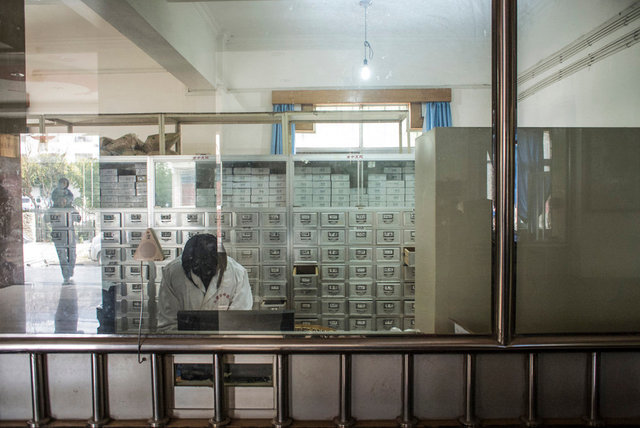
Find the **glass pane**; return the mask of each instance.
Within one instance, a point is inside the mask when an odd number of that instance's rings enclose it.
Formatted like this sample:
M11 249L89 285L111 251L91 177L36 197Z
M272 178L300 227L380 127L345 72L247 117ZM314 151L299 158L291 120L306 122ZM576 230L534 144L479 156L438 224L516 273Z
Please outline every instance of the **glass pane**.
M368 14L375 57L369 57L370 80L361 80L363 6L356 0L301 0L191 3L161 0L105 9L78 2L50 0L26 2L26 67L24 81L29 99L22 157L24 167L38 166L50 182L67 176L81 220L51 211L48 224L34 213L49 210L50 183L23 175L23 186L9 176L1 177L17 206L20 189L25 197L22 219L26 277L11 281L21 287L1 290L27 302L25 314L12 328L31 332L72 331L131 334L175 328L178 305L170 317L164 310L171 274L180 276L181 295L194 298L179 310L206 308L206 315L188 320L208 326L234 320L212 317L213 310L244 309L248 331L273 326L279 320L252 314L282 313L281 323L273 331L291 330L295 321L302 333L410 334L490 331L490 201L486 145L490 140L490 0L443 2L373 2ZM455 134L440 133L440 125L423 136L420 100L366 101L367 96L405 88L439 96L450 107ZM77 236L74 287L66 283L54 238L71 248L71 227ZM278 91L317 95L313 101L299 101L273 116ZM333 114L316 123L292 119L292 129L282 129L283 120L298 114ZM227 292L208 274L224 281L238 277L242 293ZM432 138L438 139L436 157L416 162L416 155L428 147ZM332 90L363 99L338 105L327 96ZM53 234L53 223L66 221L65 232ZM485 127L477 136L467 127ZM201 252L187 244L202 242ZM459 273L460 258L469 269ZM140 27L150 29L141 39ZM318 223L303 223L314 216Z
M518 47L517 224L517 308L516 327L518 333L635 332L640 328L640 275L637 259L640 248L640 146L638 142L640 80L636 71L640 63L637 45L628 42L629 21L637 19L638 5L630 1L593 1L585 8L583 2L569 0L555 3L519 2Z
M296 152L302 152L325 151L328 149L332 151L358 150L360 146L359 125L352 123L346 124L315 124L315 131L312 133L306 133L300 132L296 133Z

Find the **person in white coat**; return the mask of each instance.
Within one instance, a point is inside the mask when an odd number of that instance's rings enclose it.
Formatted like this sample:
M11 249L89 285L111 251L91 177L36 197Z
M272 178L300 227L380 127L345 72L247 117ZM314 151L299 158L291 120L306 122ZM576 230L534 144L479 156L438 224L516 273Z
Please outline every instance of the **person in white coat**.
M190 238L185 245L181 256L168 264L162 269L162 278L158 298L158 330L177 330L177 312L181 310L251 310L253 305L253 299L246 269L233 259L227 256L224 251L217 252L217 240L215 236L210 234L198 234Z

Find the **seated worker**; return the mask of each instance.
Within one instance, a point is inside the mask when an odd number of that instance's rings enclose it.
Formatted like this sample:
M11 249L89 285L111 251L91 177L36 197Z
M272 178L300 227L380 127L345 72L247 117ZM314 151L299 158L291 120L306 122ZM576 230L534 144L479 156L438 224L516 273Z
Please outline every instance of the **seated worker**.
M227 256L224 251L217 251L217 238L211 234L197 234L190 238L185 245L181 256L166 265L162 270L162 279L158 296L158 330L177 329L177 312L181 310L252 310L253 299L246 269L233 259Z

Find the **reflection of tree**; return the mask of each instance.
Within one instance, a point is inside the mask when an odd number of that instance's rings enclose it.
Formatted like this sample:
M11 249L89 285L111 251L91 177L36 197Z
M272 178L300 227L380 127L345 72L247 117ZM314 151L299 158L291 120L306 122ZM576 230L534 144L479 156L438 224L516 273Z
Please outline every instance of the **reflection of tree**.
M157 163L155 175L156 182L155 189L155 196L156 206L165 207L172 207L172 172L166 163Z
M88 159L81 159L73 163L67 163L64 154L47 153L34 156L24 156L21 161L22 177L22 192L35 200L33 189L39 188L41 197L45 200L49 200L52 192L56 187L60 177L66 177L70 182L72 187L79 190L80 194L75 197L74 205L89 208L95 207L99 202L99 170L96 160Z

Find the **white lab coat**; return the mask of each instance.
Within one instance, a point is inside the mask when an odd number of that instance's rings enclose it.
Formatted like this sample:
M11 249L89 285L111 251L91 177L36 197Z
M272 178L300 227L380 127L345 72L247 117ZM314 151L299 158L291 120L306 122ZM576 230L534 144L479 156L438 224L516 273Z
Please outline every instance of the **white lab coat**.
M252 310L253 299L246 269L232 258L227 257L227 266L219 289L216 288L218 277L216 273L206 290L200 277L192 273L193 281L188 278L183 269L181 258L177 258L162 268L162 280L159 292L158 315L158 326L159 330L177 329L177 311L182 310Z

